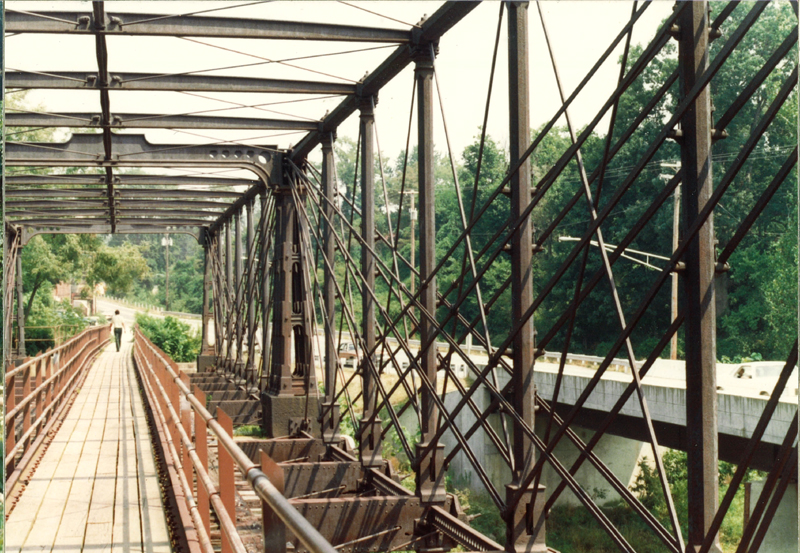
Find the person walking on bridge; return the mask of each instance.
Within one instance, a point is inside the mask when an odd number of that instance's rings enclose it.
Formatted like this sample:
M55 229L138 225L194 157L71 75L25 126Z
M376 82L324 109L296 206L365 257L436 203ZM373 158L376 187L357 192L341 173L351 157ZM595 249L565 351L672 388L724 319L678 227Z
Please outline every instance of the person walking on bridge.
M121 343L123 331L125 328L125 324L120 314L120 310L115 310L115 314L112 316L110 325L113 329L114 333L116 347L116 351L119 352L120 350Z

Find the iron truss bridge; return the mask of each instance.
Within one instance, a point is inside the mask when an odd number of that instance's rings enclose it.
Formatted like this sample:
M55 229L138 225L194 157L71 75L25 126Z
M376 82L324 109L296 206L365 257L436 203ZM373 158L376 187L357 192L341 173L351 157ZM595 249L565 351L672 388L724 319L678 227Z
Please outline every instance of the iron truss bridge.
M414 25L371 15L385 27L349 24L359 4L343 3L341 22L268 20L269 6L248 8L247 17L224 17L233 3L202 3L193 13L169 14L165 3L140 4L142 11L120 12L101 0L87 7L42 11L7 2L5 97L33 90L45 107L6 108L4 351L13 355L6 367L6 471L12 503L25 498L24 486L79 386L102 360L108 332L90 331L39 357L25 360L22 252L34 235L190 233L205 250L201 353L191 377L137 331L132 357L162 480L174 546L194 552L231 551L447 551L458 545L470 551L548 551L548 513L563 492L572 493L622 552L635 549L577 477L580 467L593 466L651 531L653 542L674 553L720 551L719 530L798 361L796 340L749 437L740 441L727 494L719 492L715 294L735 252L771 205L796 180L797 136L781 137L783 111L797 102L797 19L774 29L776 47L743 67L730 61L753 41L753 30L778 9L770 3L679 2L641 47L631 37L653 2L636 2L611 42L584 51L597 60L572 91L562 82L541 4L447 2ZM475 116L477 165L466 183L449 152L455 188L445 221L436 210L445 193L437 182L434 144L450 146L437 60L452 29L478 13L494 46L489 74L471 73L458 85L463 94L486 96L485 110ZM688 531L683 534L642 381L678 334L685 348L685 424L682 442L687 453ZM625 419L649 449L667 513L656 517L594 451L630 399L641 416ZM797 416L774 448L765 482L737 551L758 551L788 490L797 483ZM380 90L399 78L411 82L406 149L399 189L388 187L377 136ZM444 479L455 458L462 459L499 512L506 530L503 544L475 530ZM616 336L568 402L559 402L568 352L580 349L572 334L585 324L611 327ZM623 278L628 250L651 231L653 219L674 217L678 228L673 246L643 281ZM508 131L508 165L500 176L482 176L490 108L500 97L509 107L501 116ZM529 70L534 59L551 63L561 102L549 121L531 132L532 97L540 78ZM619 74L580 129L569 115L607 61L619 61ZM585 419L585 403L612 369L629 375L605 409L594 413L588 440L574 431ZM166 59L177 42L198 52L164 73L142 71L157 60L143 57L136 66L117 66L121 51L155 51ZM310 58L367 51L380 60L367 67L354 60L345 79L310 67ZM343 176L336 130L358 117L354 170ZM745 185L751 199L727 232L715 234L714 218ZM255 541L246 541L235 494L262 502ZM314 45L309 60L269 57L271 44ZM548 349L556 352L546 399L537 394L537 367ZM399 484L391 458L407 458L414 476L413 491ZM208 51L222 51L236 60L212 71L201 64ZM655 324L650 310L665 306L673 279L676 311ZM163 94L182 95L188 108L164 114ZM262 438L233 437L234 425L260 424ZM481 462L484 446L498 454L501 478ZM555 262L551 251L558 236L578 233ZM579 453L568 462L558 459L556 445L569 442ZM16 46L55 37L59 51ZM750 167L777 158L757 179L746 179ZM667 159L674 169L664 181L651 173ZM299 69L305 80L277 78L285 68ZM557 473L559 485L543 487L544 470ZM51 129L60 140L40 141L35 133ZM135 133L167 131L159 143ZM533 33L546 39L542 52L530 46ZM621 115L634 96L639 106L631 117ZM600 143L600 156L586 155L591 142ZM746 130L731 151L733 128ZM229 116L234 107L251 116ZM472 346L486 357L477 363Z

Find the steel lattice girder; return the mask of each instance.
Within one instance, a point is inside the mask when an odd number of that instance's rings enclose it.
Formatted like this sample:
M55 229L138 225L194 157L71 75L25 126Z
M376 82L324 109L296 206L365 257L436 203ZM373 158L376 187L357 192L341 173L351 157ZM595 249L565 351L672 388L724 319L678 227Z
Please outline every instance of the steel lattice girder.
M356 85L344 83L220 76L131 73L109 72L109 83L103 84L96 73L49 71L40 73L23 71L10 71L5 74L5 88L38 89L98 90L105 88L109 90L156 91L238 92L243 93L275 93L340 95L356 93Z
M41 11L42 17L35 13L27 13L5 9L5 29L7 33L39 33L84 35L97 33L109 36L167 36L298 40L339 41L385 43L406 43L411 41L412 33L408 31L383 28L317 23L256 19L207 17L203 16L165 16L161 14L123 13L106 14L103 26L95 25L93 16L88 12Z
M257 118L142 114L125 113L117 114L111 113L109 127L113 129L145 128L152 129L160 128L175 129L212 129L221 130L226 129L249 130L283 130L306 131L316 130L319 126L318 122L312 121ZM103 118L101 114L91 113L32 113L28 112L18 113L6 113L6 127L68 127L77 128L82 127L103 128Z
M199 177L193 176L131 175L127 174L114 176L114 186L132 186L155 185L174 186L178 190L185 186L244 186L249 188L257 184L257 180L229 178L221 178L210 176ZM6 176L6 185L11 186L71 185L80 185L101 184L105 186L105 175L87 175L12 175ZM211 194L225 194L225 192L210 191Z

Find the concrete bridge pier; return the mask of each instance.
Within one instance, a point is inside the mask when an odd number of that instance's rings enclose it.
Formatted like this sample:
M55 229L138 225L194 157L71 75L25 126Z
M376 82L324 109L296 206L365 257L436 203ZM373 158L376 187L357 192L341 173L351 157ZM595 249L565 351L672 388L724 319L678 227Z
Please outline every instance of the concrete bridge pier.
M800 526L798 497L798 482L789 484L781 500L757 553L795 553L800 550L800 538L798 534L798 526ZM750 482L748 513L753 512L763 489L765 481Z

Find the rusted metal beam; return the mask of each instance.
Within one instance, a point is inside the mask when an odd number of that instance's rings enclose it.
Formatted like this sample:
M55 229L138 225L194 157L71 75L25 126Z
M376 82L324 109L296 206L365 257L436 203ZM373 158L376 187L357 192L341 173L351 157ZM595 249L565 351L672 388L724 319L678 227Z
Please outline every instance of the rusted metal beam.
M10 71L5 73L5 87L19 89L46 89L91 90L105 88L109 90L221 92L313 94L327 95L354 94L357 85L345 83L221 76L193 75L187 74L129 73L110 72L110 81L106 86L102 85L97 74L82 72L45 71L41 72L25 71Z
M97 128L122 129L212 129L313 131L319 127L319 123L314 121L233 117L183 115L160 115L140 113L110 113L107 124L103 115L92 113L71 112L67 113L56 113L8 112L6 116L6 127L40 127Z
M193 176L137 175L124 174L115 176L115 183L117 187L154 185L175 187L214 186L227 186L232 187L243 186L248 188L256 184L258 180L234 178L225 178L210 176L197 177ZM74 185L88 186L94 184L105 184L105 175L85 175L8 175L5 180L7 190L11 190L15 186ZM210 194L216 194L213 190Z
M323 120L320 130L307 135L293 148L291 159L296 163L304 159L320 142L321 136L327 132L335 132L339 125L358 109L358 98L377 95L381 88L401 72L412 60L411 48L403 46L394 51L389 57L360 83L356 94L350 95ZM418 44L437 41L445 33L480 4L476 2L448 1L422 23L420 28L413 31L413 43Z
M325 213L323 228L323 244L324 254L327 261L324 265L323 288L325 348L324 374L325 400L323 404L321 425L323 441L327 444L337 441L339 418L339 407L335 399L336 376L338 368L338 355L335 332L336 316L335 303L336 299L335 272L335 246L333 221L334 209L337 193L335 178L335 162L333 149L335 136L332 132L322 136L322 189L328 203L322 208Z
M420 300L421 306L419 327L421 347L426 348L420 352L420 370L433 387L421 389L420 442L416 447L416 494L426 503L440 504L445 500L444 475L442 465L444 444L432 443L432 438L438 428L439 411L434 401L438 369L437 350L433 341L437 304L437 284L434 271L436 263L435 179L433 97L434 60L436 45L432 42L419 44L413 53L418 111L417 129L418 133L418 181L420 230L419 243L420 279L424 284L420 287Z
M105 160L104 137L98 134L73 134L67 142L53 143L6 142L5 166L46 167L75 166L94 167L221 167L246 169L254 173L264 182L280 182L281 153L273 146L230 144L197 145L153 144L147 141L144 135L134 134L116 134L112 136L114 159Z
M389 43L408 43L411 38L411 31L385 28L250 18L228 18L201 16L135 13L116 13L109 15L107 24L100 26L96 12L93 18L87 12L61 11L24 12L7 9L5 15L5 32L10 33L84 34L96 33L111 36L166 36L222 38L298 40L335 41Z
M376 99L371 96L360 98L359 106L360 114L361 158L361 233L364 243L361 249L361 265L360 270L363 277L362 286L366 288L361 294L362 304L361 332L365 350L359 370L362 378L363 400L363 413L359 427L360 445L359 450L361 463L367 467L382 465L380 437L381 424L376 411L377 389L374 377L368 365L374 364L374 358L368 358L376 343L376 303L372 295L375 288L376 261L373 256L375 241L375 196L374 192L375 180L374 165L375 161L374 148L374 110Z
M508 30L510 165L519 168L512 175L509 183L511 192L511 220L519 225L511 241L511 304L512 320L521 322L523 313L533 304L532 221L524 212L531 199L530 160L522 158L530 144L528 28L528 2L507 2ZM533 511L536 505L540 511L543 499L536 497L538 490L523 486L535 463L535 451L533 443L516 421L513 425L513 454L512 481L506 488L507 514L506 551L546 551L544 527L536 534L532 534L532 526L529 521L538 520L540 516ZM522 326L513 341L513 406L517 414L530 428L534 427L535 388L534 383L534 328L532 316Z
M687 462L689 508L687 549L702 545L718 507L718 460L716 362L715 267L714 227L712 214L690 241L684 259L686 269L683 274L686 321L686 405L689 446ZM711 139L712 132L710 87L706 87L697 97L681 119L682 138L680 142L683 179L683 209L686 228L690 228L713 194ZM709 7L706 1L693 2L684 9L679 21L679 79L681 96L686 95L709 65L708 15ZM717 537L711 551L722 551Z

